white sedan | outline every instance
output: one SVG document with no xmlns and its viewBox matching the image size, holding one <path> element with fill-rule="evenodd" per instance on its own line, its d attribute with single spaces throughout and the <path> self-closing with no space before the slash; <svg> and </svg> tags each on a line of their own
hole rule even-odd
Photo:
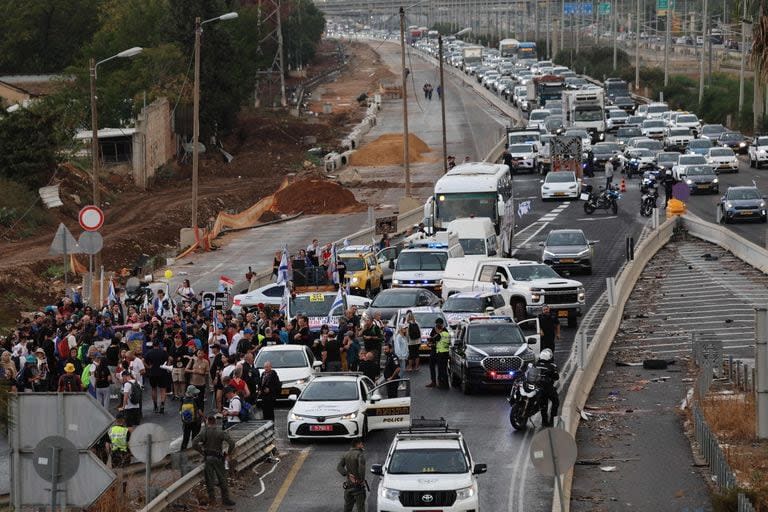
<svg viewBox="0 0 768 512">
<path fill-rule="evenodd" d="M 581 183 L 577 178 L 573 171 L 558 171 L 548 173 L 543 181 L 541 179 L 541 200 L 554 199 L 579 198 L 581 190 Z"/>
<path fill-rule="evenodd" d="M 723 171 L 738 172 L 739 168 L 738 169 L 739 162 L 735 153 L 732 149 L 724 147 L 714 147 L 709 149 L 707 157 L 708 163 L 714 167 L 718 171 Z"/>
<path fill-rule="evenodd" d="M 405 428 L 411 425 L 410 380 L 396 380 L 377 386 L 368 378 L 358 373 L 335 373 L 328 375 L 321 375 L 312 380 L 299 396 L 291 395 L 290 399 L 295 400 L 295 404 L 288 414 L 287 423 L 287 436 L 290 442 L 302 438 L 364 438 L 369 431 L 390 428 Z"/>
<path fill-rule="evenodd" d="M 291 395 L 301 393 L 315 374 L 314 372 L 322 366 L 322 361 L 316 359 L 310 349 L 303 345 L 269 345 L 260 349 L 254 362 L 254 366 L 262 372 L 266 362 L 270 362 L 273 369 L 277 374 L 281 382 L 282 388 L 279 399 L 286 399 Z"/>
<path fill-rule="evenodd" d="M 284 294 L 284 284 L 271 283 L 244 294 L 238 294 L 234 296 L 231 309 L 236 316 L 241 313 L 243 307 L 254 307 L 259 304 L 272 305 L 280 305 Z"/>
</svg>

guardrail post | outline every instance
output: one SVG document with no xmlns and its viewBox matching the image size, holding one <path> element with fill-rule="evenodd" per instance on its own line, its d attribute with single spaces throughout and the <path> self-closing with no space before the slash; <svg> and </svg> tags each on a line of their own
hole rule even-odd
<svg viewBox="0 0 768 512">
<path fill-rule="evenodd" d="M 652 228 L 653 230 L 657 230 L 659 226 L 659 209 L 660 208 L 654 207 L 652 211 Z"/>
<path fill-rule="evenodd" d="M 716 206 L 716 210 L 715 214 L 716 224 L 720 224 L 722 221 L 722 211 L 720 207 L 718 206 Z"/>
<path fill-rule="evenodd" d="M 615 278 L 615 277 L 606 277 L 606 290 L 609 307 L 612 307 L 616 305 Z"/>
<path fill-rule="evenodd" d="M 634 245 L 635 245 L 633 237 L 626 237 L 626 257 L 627 261 L 631 261 L 634 260 Z"/>
<path fill-rule="evenodd" d="M 756 405 L 757 433 L 758 439 L 764 439 L 768 438 L 768 309 L 764 307 L 755 308 L 756 332 L 756 345 L 755 358 L 756 380 L 755 384 L 757 395 Z"/>
<path fill-rule="evenodd" d="M 583 370 L 586 365 L 587 341 L 586 332 L 581 332 L 577 334 L 577 338 L 576 340 L 578 348 L 578 368 Z"/>
</svg>

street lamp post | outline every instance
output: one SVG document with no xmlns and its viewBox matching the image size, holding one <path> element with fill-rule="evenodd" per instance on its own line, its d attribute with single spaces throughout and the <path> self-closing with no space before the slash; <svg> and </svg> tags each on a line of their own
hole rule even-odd
<svg viewBox="0 0 768 512">
<path fill-rule="evenodd" d="M 238 12 L 231 12 L 202 22 L 200 17 L 196 17 L 195 24 L 194 63 L 193 110 L 193 158 L 192 181 L 192 227 L 197 240 L 198 218 L 198 189 L 199 167 L 199 107 L 200 85 L 200 53 L 201 45 L 202 25 L 215 21 L 222 21 L 238 18 Z"/>
<path fill-rule="evenodd" d="M 144 50 L 140 47 L 132 47 L 108 58 L 97 62 L 93 57 L 89 61 L 90 89 L 91 119 L 92 134 L 91 141 L 92 173 L 92 204 L 97 207 L 100 207 L 100 195 L 99 178 L 100 158 L 99 153 L 97 97 L 96 87 L 97 71 L 98 66 L 116 58 L 129 58 L 137 55 Z M 101 265 L 101 257 L 100 252 L 95 255 L 95 268 L 99 269 Z"/>
</svg>

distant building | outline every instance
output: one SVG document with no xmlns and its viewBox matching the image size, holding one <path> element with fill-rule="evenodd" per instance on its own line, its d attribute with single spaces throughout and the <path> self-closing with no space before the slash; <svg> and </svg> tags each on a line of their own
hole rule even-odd
<svg viewBox="0 0 768 512">
<path fill-rule="evenodd" d="M 150 187 L 158 169 L 172 159 L 176 153 L 176 139 L 171 128 L 170 105 L 166 98 L 160 98 L 142 109 L 135 122 L 135 128 L 99 128 L 98 135 L 102 170 L 118 174 L 131 174 L 135 185 L 143 189 Z M 75 134 L 75 139 L 83 142 L 84 146 L 81 153 L 89 154 L 92 131 L 84 130 Z"/>
<path fill-rule="evenodd" d="M 0 107 L 5 108 L 11 107 L 17 105 L 25 107 L 35 100 L 42 97 L 50 94 L 58 88 L 63 81 L 70 80 L 66 77 L 61 75 L 7 75 L 5 76 L 0 76 Z"/>
</svg>

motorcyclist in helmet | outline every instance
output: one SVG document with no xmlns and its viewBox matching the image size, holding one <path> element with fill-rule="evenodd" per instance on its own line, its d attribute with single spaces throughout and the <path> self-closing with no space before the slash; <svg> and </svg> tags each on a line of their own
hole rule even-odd
<svg viewBox="0 0 768 512">
<path fill-rule="evenodd" d="M 543 427 L 552 427 L 554 424 L 554 418 L 557 416 L 559 407 L 559 399 L 555 384 L 559 379 L 559 371 L 557 366 L 553 360 L 553 351 L 550 349 L 545 349 L 540 352 L 539 358 L 535 366 L 539 371 L 540 376 L 541 394 L 540 412 L 541 414 Z M 549 407 L 551 401 L 551 412 Z"/>
</svg>

